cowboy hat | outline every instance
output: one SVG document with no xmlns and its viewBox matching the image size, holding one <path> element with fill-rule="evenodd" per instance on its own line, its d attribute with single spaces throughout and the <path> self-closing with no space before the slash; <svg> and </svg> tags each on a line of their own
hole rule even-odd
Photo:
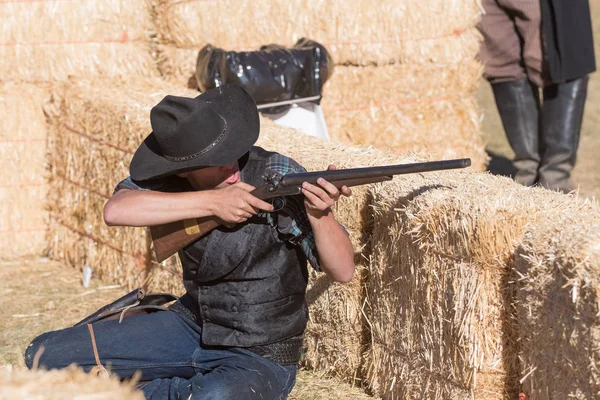
<svg viewBox="0 0 600 400">
<path fill-rule="evenodd" d="M 146 138 L 136 151 L 130 165 L 130 175 L 133 180 L 141 181 L 159 178 L 204 167 L 229 165 L 246 154 L 258 139 L 260 126 L 257 108 L 253 99 L 239 84 L 228 84 L 209 90 L 194 98 L 181 97 L 168 95 L 151 109 L 150 120 L 153 131 Z"/>
</svg>

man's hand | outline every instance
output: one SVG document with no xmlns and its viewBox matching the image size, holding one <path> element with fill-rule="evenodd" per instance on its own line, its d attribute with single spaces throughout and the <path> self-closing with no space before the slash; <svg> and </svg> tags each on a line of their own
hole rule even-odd
<svg viewBox="0 0 600 400">
<path fill-rule="evenodd" d="M 320 177 L 317 182 L 318 186 L 304 182 L 302 186 L 302 192 L 305 197 L 304 203 L 308 214 L 310 216 L 318 218 L 329 213 L 330 209 L 342 195 L 347 197 L 351 195 L 352 193 L 351 189 L 344 185 L 340 190 L 331 183 Z M 337 166 L 333 165 L 329 165 L 328 170 L 335 170 Z"/>
<path fill-rule="evenodd" d="M 274 207 L 270 204 L 250 194 L 256 187 L 243 182 L 239 182 L 222 189 L 217 189 L 212 192 L 214 205 L 212 210 L 215 216 L 222 220 L 224 225 L 229 227 L 246 221 L 261 210 L 269 212 L 273 211 Z"/>
</svg>

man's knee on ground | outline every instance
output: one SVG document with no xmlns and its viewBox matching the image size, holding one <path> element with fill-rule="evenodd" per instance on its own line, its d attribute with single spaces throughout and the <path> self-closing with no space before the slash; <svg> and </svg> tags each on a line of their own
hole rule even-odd
<svg viewBox="0 0 600 400">
<path fill-rule="evenodd" d="M 35 365 L 37 367 L 39 363 L 39 359 L 44 351 L 44 337 L 48 334 L 42 334 L 34 339 L 27 347 L 25 351 L 25 364 L 28 369 L 32 369 Z"/>
</svg>

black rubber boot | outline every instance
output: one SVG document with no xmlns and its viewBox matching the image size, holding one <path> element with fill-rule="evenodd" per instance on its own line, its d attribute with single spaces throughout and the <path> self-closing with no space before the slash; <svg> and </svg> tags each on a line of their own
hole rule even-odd
<svg viewBox="0 0 600 400">
<path fill-rule="evenodd" d="M 542 159 L 539 171 L 539 184 L 551 190 L 557 190 L 567 193 L 576 189 L 576 185 L 572 182 L 571 173 L 576 161 L 576 155 L 579 144 L 580 135 L 589 78 L 587 76 L 569 82 L 552 85 L 544 88 L 541 123 L 541 149 Z"/>
<path fill-rule="evenodd" d="M 539 117 L 540 105 L 538 88 L 526 79 L 522 79 L 517 81 L 494 83 L 492 87 L 496 103 L 504 128 L 507 138 L 515 154 L 513 164 L 516 170 L 514 180 L 526 186 L 533 186 L 537 182 L 538 170 L 541 160 L 539 149 Z"/>
</svg>

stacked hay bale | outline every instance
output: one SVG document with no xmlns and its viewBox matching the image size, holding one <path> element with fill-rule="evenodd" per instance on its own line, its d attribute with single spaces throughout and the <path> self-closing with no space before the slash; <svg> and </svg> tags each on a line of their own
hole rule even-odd
<svg viewBox="0 0 600 400">
<path fill-rule="evenodd" d="M 42 370 L 24 370 L 14 371 L 9 368 L 0 368 L 0 399 L 33 399 L 56 400 L 84 398 L 103 400 L 144 400 L 143 393 L 134 389 L 133 383 L 120 383 L 117 377 L 97 376 L 91 375 L 73 366 L 66 369 L 46 371 Z"/>
<path fill-rule="evenodd" d="M 516 281 L 518 285 L 515 301 L 520 331 L 521 367 L 525 390 L 532 399 L 568 398 L 587 399 L 597 399 L 600 393 L 600 216 L 598 209 L 585 212 L 586 206 L 576 203 L 565 209 L 552 210 L 547 217 L 532 226 L 516 254 Z"/>
<path fill-rule="evenodd" d="M 156 76 L 157 72 L 149 51 L 151 19 L 144 0 L 35 0 L 29 1 L 7 0 L 0 2 L 0 18 L 3 22 L 0 31 L 0 75 L 2 79 L 35 81 L 64 80 L 70 75 L 91 77 L 100 75 L 113 76 L 131 75 L 136 76 Z"/>
<path fill-rule="evenodd" d="M 0 113 L 3 117 L 3 126 L 0 135 L 0 155 L 3 180 L 0 184 L 0 201 L 3 205 L 0 211 L 0 253 L 6 258 L 41 254 L 46 247 L 47 215 L 44 209 L 47 192 L 47 185 L 45 179 L 45 164 L 47 131 L 45 118 L 41 105 L 47 93 L 43 88 L 27 83 L 0 82 Z"/>
<path fill-rule="evenodd" d="M 528 324 L 515 323 L 514 300 L 515 292 L 513 271 L 515 250 L 532 224 L 548 218 L 549 210 L 555 213 L 575 211 L 578 207 L 569 197 L 537 189 L 526 189 L 505 178 L 446 172 L 444 176 L 432 174 L 427 177 L 410 176 L 400 182 L 379 186 L 374 194 L 375 211 L 370 276 L 366 284 L 366 309 L 372 336 L 372 344 L 366 365 L 367 379 L 372 390 L 383 398 L 428 398 L 432 399 L 463 398 L 492 399 L 516 398 L 519 388 L 519 380 L 524 374 L 519 359 L 521 342 L 528 334 Z M 536 333 L 552 330 L 547 322 Z M 587 329 L 588 323 L 578 323 L 578 328 Z M 590 332 L 585 332 L 586 340 L 594 339 Z M 531 338 L 532 344 L 540 339 L 536 336 Z M 530 302 L 522 308 L 529 310 Z"/>
<path fill-rule="evenodd" d="M 43 110 L 44 102 L 48 95 L 48 86 L 56 80 L 63 80 L 71 76 L 158 76 L 158 71 L 150 54 L 150 16 L 144 0 L 33 0 L 29 1 L 7 0 L 0 2 L 0 60 L 0 109 L 4 118 L 3 131 L 0 135 L 0 151 L 5 179 L 0 190 L 0 195 L 6 206 L 0 216 L 1 251 L 8 257 L 43 254 L 47 243 L 43 236 L 47 229 L 46 202 L 47 187 L 44 181 L 46 165 L 46 125 Z"/>
<path fill-rule="evenodd" d="M 167 273 L 151 262 L 149 233 L 143 228 L 110 228 L 103 222 L 103 207 L 118 182 L 129 175 L 129 162 L 134 151 L 151 129 L 149 119 L 150 108 L 166 94 L 189 94 L 188 90 L 166 85 L 160 80 L 138 80 L 134 88 L 121 80 L 72 80 L 55 88 L 54 97 L 58 99 L 57 111 L 51 119 L 51 140 L 49 144 L 51 217 L 50 234 L 51 239 L 50 248 L 52 256 L 77 267 L 87 264 L 101 277 L 128 287 L 153 286 L 148 282 L 159 279 L 151 272 L 155 270 L 160 274 Z M 176 261 L 171 260 L 166 268 L 166 272 L 176 265 Z"/>
<path fill-rule="evenodd" d="M 446 2 L 431 0 L 408 5 L 389 0 L 373 3 L 369 1 L 349 3 L 340 1 L 298 0 L 283 2 L 269 2 L 259 7 L 252 1 L 198 1 L 152 0 L 156 32 L 156 51 L 159 67 L 164 76 L 184 84 L 193 73 L 198 50 L 208 43 L 231 51 L 258 50 L 261 45 L 273 43 L 290 46 L 300 37 L 307 37 L 323 44 L 331 53 L 337 66 L 329 83 L 325 85 L 322 103 L 330 135 L 337 140 L 388 148 L 403 153 L 410 151 L 424 151 L 438 158 L 471 157 L 476 168 L 484 169 L 486 157 L 479 132 L 479 115 L 472 94 L 482 71 L 475 59 L 479 44 L 475 25 L 480 13 L 476 1 Z"/>
</svg>

